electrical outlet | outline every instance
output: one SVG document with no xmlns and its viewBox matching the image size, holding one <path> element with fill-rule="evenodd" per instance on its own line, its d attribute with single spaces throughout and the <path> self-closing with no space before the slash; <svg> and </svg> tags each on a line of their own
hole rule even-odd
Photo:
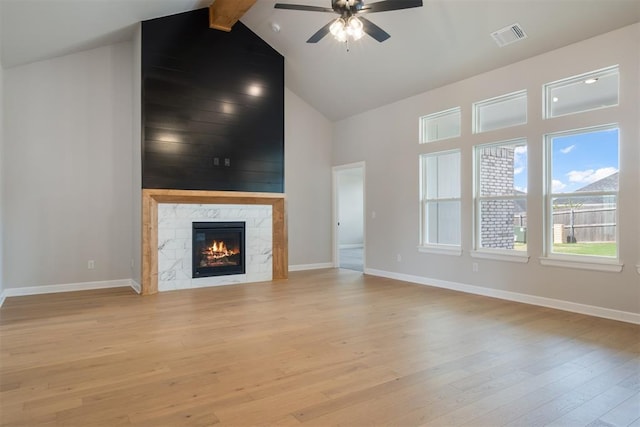
<svg viewBox="0 0 640 427">
<path fill-rule="evenodd" d="M 402 262 L 402 258 L 401 254 L 397 254 L 397 262 Z"/>
<path fill-rule="evenodd" d="M 214 157 L 216 158 L 213 158 L 213 164 L 214 166 L 218 166 L 220 165 L 220 161 L 218 157 Z"/>
<path fill-rule="evenodd" d="M 376 211 L 372 211 L 371 215 L 372 219 L 375 219 L 376 217 Z"/>
<path fill-rule="evenodd" d="M 224 161 L 224 165 L 225 167 L 229 167 L 230 165 L 230 160 L 229 158 L 225 158 Z"/>
<path fill-rule="evenodd" d="M 479 267 L 477 262 L 473 262 L 475 263 L 472 263 L 472 268 L 473 272 L 477 272 L 479 271 Z"/>
<path fill-rule="evenodd" d="M 89 260 L 88 263 L 88 269 L 94 269 L 95 267 L 95 261 L 93 260 Z"/>
</svg>

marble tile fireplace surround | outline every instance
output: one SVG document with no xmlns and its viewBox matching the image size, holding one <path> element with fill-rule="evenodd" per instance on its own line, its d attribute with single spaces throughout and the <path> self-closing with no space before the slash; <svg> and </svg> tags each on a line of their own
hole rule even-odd
<svg viewBox="0 0 640 427">
<path fill-rule="evenodd" d="M 142 294 L 147 295 L 161 291 L 228 284 L 283 279 L 287 278 L 288 264 L 285 201 L 285 194 L 211 191 L 143 189 Z M 191 223 L 199 221 L 242 221 L 246 223 L 246 273 L 233 275 L 192 279 L 191 274 Z"/>
</svg>

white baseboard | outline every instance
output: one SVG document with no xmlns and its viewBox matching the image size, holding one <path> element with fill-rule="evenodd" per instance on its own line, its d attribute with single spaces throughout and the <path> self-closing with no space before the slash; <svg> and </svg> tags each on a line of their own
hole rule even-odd
<svg viewBox="0 0 640 427">
<path fill-rule="evenodd" d="M 6 295 L 4 289 L 0 294 L 0 308 L 1 308 L 6 298 Z"/>
<path fill-rule="evenodd" d="M 288 270 L 289 271 L 291 272 L 296 271 L 313 270 L 318 269 L 333 268 L 334 267 L 333 263 L 329 262 L 325 263 L 308 264 L 294 265 L 289 265 Z"/>
<path fill-rule="evenodd" d="M 339 245 L 339 249 L 357 249 L 362 248 L 364 247 L 363 243 L 358 243 L 360 244 L 341 244 Z"/>
<path fill-rule="evenodd" d="M 121 279 L 119 280 L 97 281 L 66 284 L 49 285 L 4 289 L 0 298 L 0 307 L 6 297 L 24 296 L 53 293 L 79 291 L 123 287 L 130 287 L 140 294 L 140 285 L 132 279 Z"/>
<path fill-rule="evenodd" d="M 132 279 L 130 279 L 130 285 L 131 287 L 137 294 L 141 294 L 142 290 L 141 291 L 141 286 L 139 283 Z"/>
<path fill-rule="evenodd" d="M 468 293 L 539 306 L 604 318 L 636 324 L 640 324 L 640 314 L 587 305 L 561 300 L 482 287 L 454 282 L 380 270 L 365 268 L 365 274 L 399 280 L 407 282 L 453 290 Z"/>
</svg>

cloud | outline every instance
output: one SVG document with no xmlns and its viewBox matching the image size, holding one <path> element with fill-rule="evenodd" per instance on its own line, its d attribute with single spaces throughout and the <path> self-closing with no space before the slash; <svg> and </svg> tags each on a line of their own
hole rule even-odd
<svg viewBox="0 0 640 427">
<path fill-rule="evenodd" d="M 582 184 L 589 184 L 604 178 L 618 171 L 618 169 L 614 167 L 606 167 L 595 170 L 591 169 L 580 171 L 570 171 L 567 175 L 570 182 Z"/>
<path fill-rule="evenodd" d="M 570 153 L 576 147 L 575 143 L 574 145 L 571 145 L 560 150 L 561 153 L 566 154 Z"/>
<path fill-rule="evenodd" d="M 527 187 L 514 186 L 514 189 L 521 192 L 526 193 L 527 193 Z"/>
<path fill-rule="evenodd" d="M 566 187 L 566 184 L 565 184 L 558 180 L 552 180 L 552 191 L 553 193 L 557 193 L 558 192 Z"/>
<path fill-rule="evenodd" d="M 525 145 L 521 146 L 517 146 L 514 151 L 516 155 L 517 154 L 523 154 L 527 152 L 527 146 Z"/>
<path fill-rule="evenodd" d="M 514 169 L 514 175 L 517 175 L 523 172 L 525 168 L 523 167 L 517 167 L 515 168 Z"/>
</svg>

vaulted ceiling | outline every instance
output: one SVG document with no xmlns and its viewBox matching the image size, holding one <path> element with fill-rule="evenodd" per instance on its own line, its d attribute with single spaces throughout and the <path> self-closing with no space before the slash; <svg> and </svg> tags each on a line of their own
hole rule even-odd
<svg viewBox="0 0 640 427">
<path fill-rule="evenodd" d="M 337 120 L 487 71 L 640 21 L 640 2 L 636 0 L 425 0 L 422 8 L 371 14 L 367 18 L 387 31 L 392 37 L 381 44 L 367 36 L 347 46 L 328 36 L 315 45 L 305 42 L 315 31 L 334 18 L 334 14 L 274 9 L 275 0 L 257 0 L 256 4 L 241 18 L 242 22 L 285 56 L 285 77 L 286 85 L 331 120 Z M 211 0 L 0 0 L 2 65 L 6 68 L 128 39 L 136 22 L 208 6 Z M 492 32 L 518 22 L 529 37 L 500 49 L 490 36 Z M 278 2 L 330 7 L 330 0 L 280 0 Z"/>
</svg>

